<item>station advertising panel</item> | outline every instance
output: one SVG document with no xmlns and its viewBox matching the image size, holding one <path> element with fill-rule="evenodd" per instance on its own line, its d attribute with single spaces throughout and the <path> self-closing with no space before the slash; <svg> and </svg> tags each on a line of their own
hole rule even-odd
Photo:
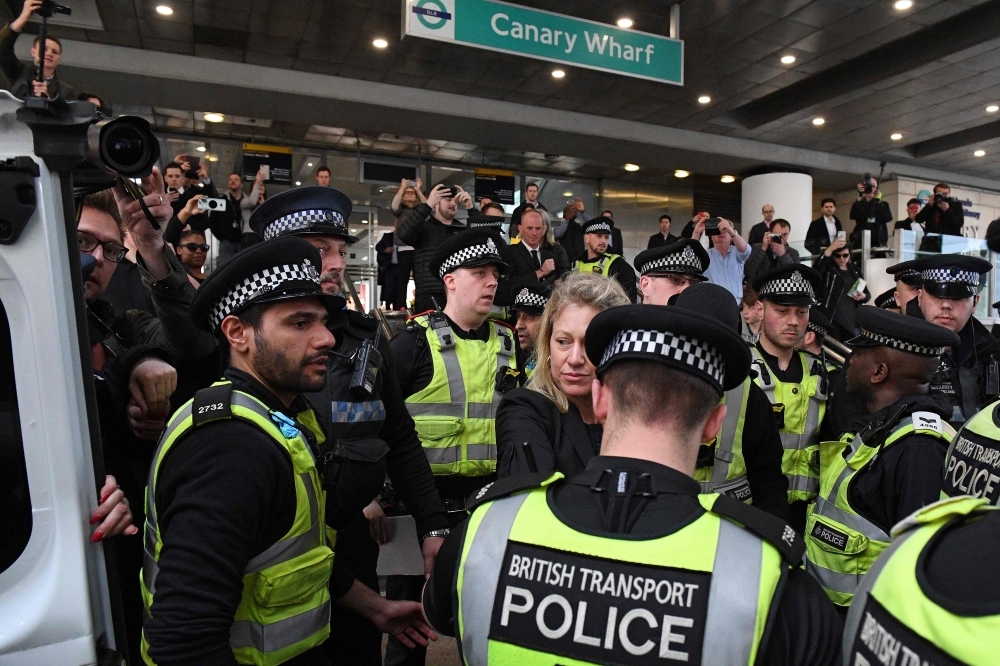
<svg viewBox="0 0 1000 666">
<path fill-rule="evenodd" d="M 475 173 L 475 197 L 477 201 L 485 197 L 502 204 L 511 205 L 515 203 L 514 195 L 515 185 L 515 171 L 481 168 L 476 168 Z"/>
<path fill-rule="evenodd" d="M 576 66 L 683 86 L 683 41 L 666 37 L 492 0 L 403 0 L 402 34 L 463 44 L 483 49 L 499 51 Z"/>
<path fill-rule="evenodd" d="M 248 143 L 243 143 L 243 178 L 245 182 L 253 182 L 259 170 L 263 168 L 265 172 L 265 181 L 276 184 L 292 185 L 292 165 L 293 149 L 287 147 Z"/>
</svg>

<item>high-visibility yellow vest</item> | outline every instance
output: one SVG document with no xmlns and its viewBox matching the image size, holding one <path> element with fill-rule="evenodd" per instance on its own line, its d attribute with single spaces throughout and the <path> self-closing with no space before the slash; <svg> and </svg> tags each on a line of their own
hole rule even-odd
<svg viewBox="0 0 1000 666">
<path fill-rule="evenodd" d="M 876 563 L 858 592 L 847 618 L 843 643 L 845 663 L 874 665 L 887 663 L 950 666 L 961 664 L 980 666 L 997 664 L 1000 632 L 1000 613 L 969 613 L 943 608 L 937 600 L 928 596 L 920 579 L 921 556 L 932 547 L 931 541 L 942 532 L 998 510 L 982 498 L 955 497 L 926 506 L 894 527 L 892 544 Z M 981 544 L 985 549 L 996 544 Z"/>
<path fill-rule="evenodd" d="M 993 505 L 1000 505 L 1000 401 L 985 407 L 963 425 L 950 445 L 946 458 L 942 498 L 968 495 L 985 498 Z"/>
<path fill-rule="evenodd" d="M 292 527 L 280 540 L 248 563 L 243 578 L 243 592 L 230 632 L 230 644 L 238 663 L 271 666 L 280 664 L 322 643 L 330 634 L 330 599 L 328 586 L 334 554 L 327 544 L 324 514 L 325 498 L 313 454 L 305 437 L 298 429 L 301 424 L 278 412 L 273 412 L 253 396 L 233 390 L 231 382 L 219 382 L 197 394 L 171 417 L 158 445 L 150 472 L 146 498 L 145 551 L 140 583 L 147 618 L 156 616 L 155 596 L 158 562 L 163 545 L 158 525 L 155 499 L 158 471 L 178 440 L 188 432 L 204 423 L 226 418 L 239 419 L 260 429 L 288 454 L 294 471 L 296 511 Z M 144 634 L 141 653 L 147 664 L 154 665 Z M 322 441 L 322 432 L 313 432 Z"/>
<path fill-rule="evenodd" d="M 747 413 L 748 397 L 751 379 L 747 377 L 743 384 L 725 393 L 720 402 L 727 405 L 728 409 L 722 426 L 714 441 L 714 465 L 696 467 L 694 477 L 701 485 L 701 492 L 723 494 L 752 505 L 752 493 L 747 479 L 745 459 L 743 453 L 743 434 Z"/>
<path fill-rule="evenodd" d="M 932 412 L 915 412 L 899 422 L 885 439 L 878 437 L 866 444 L 859 435 L 847 434 L 838 442 L 824 442 L 822 448 L 820 491 L 816 503 L 811 506 L 806 525 L 807 569 L 819 582 L 834 603 L 841 606 L 849 605 L 863 578 L 888 545 L 891 538 L 885 531 L 862 516 L 851 505 L 848 492 L 852 478 L 880 453 L 901 439 L 912 434 L 922 434 L 949 441 L 956 433 L 949 424 Z"/>
<path fill-rule="evenodd" d="M 801 362 L 803 371 L 803 379 L 798 385 L 779 381 L 755 347 L 751 347 L 753 363 L 758 375 L 754 380 L 765 393 L 783 421 L 783 425 L 779 430 L 783 448 L 782 469 L 789 481 L 788 497 L 790 503 L 798 501 L 810 501 L 815 498 L 819 487 L 819 429 L 826 412 L 827 388 L 825 374 L 814 374 L 804 352 L 796 351 L 791 362 Z"/>
<path fill-rule="evenodd" d="M 476 509 L 469 520 L 456 580 L 458 638 L 466 665 L 511 664 L 525 665 L 635 663 L 658 656 L 664 663 L 683 662 L 730 666 L 753 664 L 759 650 L 774 594 L 788 567 L 775 547 L 739 525 L 710 511 L 720 495 L 698 496 L 707 513 L 669 536 L 648 539 L 600 537 L 577 531 L 560 520 L 549 506 L 546 487 L 489 501 Z M 545 485 L 562 477 L 556 473 Z"/>
<path fill-rule="evenodd" d="M 577 260 L 574 264 L 574 270 L 579 272 L 606 275 L 612 263 L 622 255 L 607 253 L 592 260 Z"/>
<path fill-rule="evenodd" d="M 515 341 L 513 333 L 507 326 L 490 320 L 490 337 L 486 342 L 462 339 L 454 334 L 442 313 L 417 316 L 414 321 L 424 328 L 434 367 L 433 377 L 427 386 L 406 399 L 406 406 L 415 423 L 416 430 L 434 475 L 485 476 L 496 471 L 496 451 L 495 414 L 503 395 L 496 390 L 497 371 L 508 368 L 516 370 Z"/>
</svg>

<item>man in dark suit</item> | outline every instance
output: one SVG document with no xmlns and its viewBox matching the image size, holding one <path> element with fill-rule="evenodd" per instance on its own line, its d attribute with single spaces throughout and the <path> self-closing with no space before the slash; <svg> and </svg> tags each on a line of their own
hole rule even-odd
<svg viewBox="0 0 1000 666">
<path fill-rule="evenodd" d="M 770 204 L 765 204 L 762 208 L 762 212 L 763 220 L 752 226 L 747 237 L 747 243 L 751 245 L 761 244 L 769 230 L 771 224 L 774 219 L 775 211 L 774 206 Z"/>
<path fill-rule="evenodd" d="M 650 236 L 646 249 L 652 249 L 675 243 L 680 239 L 669 233 L 672 221 L 670 215 L 664 214 L 659 219 L 660 232 Z"/>
<path fill-rule="evenodd" d="M 510 271 L 508 277 L 502 281 L 495 300 L 498 304 L 507 305 L 513 302 L 513 298 L 524 287 L 541 283 L 553 283 L 563 274 L 556 269 L 555 256 L 553 252 L 544 248 L 544 237 L 546 226 L 539 211 L 529 207 L 523 212 L 519 229 L 521 241 L 505 248 L 504 257 L 510 265 Z"/>
<path fill-rule="evenodd" d="M 812 255 L 817 255 L 824 251 L 832 242 L 838 233 L 843 231 L 842 222 L 835 216 L 836 208 L 836 201 L 831 198 L 824 198 L 821 203 L 821 209 L 822 215 L 811 223 L 808 229 L 804 245 Z"/>
</svg>

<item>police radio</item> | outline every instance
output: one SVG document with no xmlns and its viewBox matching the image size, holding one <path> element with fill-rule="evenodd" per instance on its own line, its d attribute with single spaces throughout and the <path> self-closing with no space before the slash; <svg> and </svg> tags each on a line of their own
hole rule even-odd
<svg viewBox="0 0 1000 666">
<path fill-rule="evenodd" d="M 374 393 L 379 367 L 382 362 L 382 356 L 377 347 L 382 330 L 380 325 L 376 331 L 375 337 L 366 339 L 355 351 L 353 358 L 353 368 L 349 388 L 354 389 L 359 389 L 369 396 Z"/>
</svg>

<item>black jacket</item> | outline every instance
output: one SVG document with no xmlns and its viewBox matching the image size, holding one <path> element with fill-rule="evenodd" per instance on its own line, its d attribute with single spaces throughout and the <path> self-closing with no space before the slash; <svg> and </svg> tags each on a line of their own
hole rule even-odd
<svg viewBox="0 0 1000 666">
<path fill-rule="evenodd" d="M 888 241 L 888 231 L 887 226 L 894 218 L 888 203 L 877 198 L 873 198 L 870 202 L 862 196 L 853 203 L 850 213 L 850 219 L 855 221 L 856 225 L 850 236 L 852 248 L 860 248 L 862 243 L 862 231 L 871 230 L 871 246 L 885 246 Z"/>
<path fill-rule="evenodd" d="M 769 228 L 767 223 L 763 220 L 752 226 L 746 239 L 746 242 L 751 245 L 763 244 L 764 235 L 768 232 Z"/>
<path fill-rule="evenodd" d="M 513 239 L 518 236 L 520 221 L 524 211 L 530 207 L 539 210 L 543 210 L 547 212 L 547 208 L 536 200 L 533 204 L 523 200 L 522 203 L 516 207 L 512 213 L 509 225 L 509 238 Z"/>
<path fill-rule="evenodd" d="M 413 274 L 416 292 L 426 295 L 444 294 L 444 285 L 439 277 L 431 274 L 429 267 L 430 259 L 439 246 L 451 236 L 467 228 L 460 220 L 453 220 L 451 225 L 445 225 L 435 218 L 431 207 L 422 202 L 399 220 L 396 236 L 400 242 L 414 247 L 414 265 Z"/>
<path fill-rule="evenodd" d="M 607 277 L 615 279 L 622 286 L 632 303 L 636 303 L 638 296 L 638 290 L 636 282 L 636 275 L 633 268 L 623 256 L 619 256 L 604 267 L 604 273 Z M 590 271 L 594 267 L 599 265 L 598 260 L 588 261 L 588 253 L 585 252 L 576 260 L 585 264 L 584 268 L 584 272 Z M 618 254 L 609 248 L 608 254 Z"/>
<path fill-rule="evenodd" d="M 824 279 L 823 299 L 821 307 L 824 314 L 840 329 L 835 337 L 846 341 L 848 333 L 851 337 L 858 334 L 855 316 L 857 308 L 870 301 L 871 295 L 866 285 L 864 290 L 865 298 L 859 302 L 848 296 L 848 291 L 858 279 L 862 277 L 860 270 L 854 262 L 848 262 L 846 271 L 841 271 L 832 257 L 822 255 L 815 266 Z"/>
<path fill-rule="evenodd" d="M 647 249 L 652 249 L 676 243 L 679 239 L 678 237 L 668 233 L 666 237 L 661 233 L 659 232 L 650 236 L 647 245 Z"/>
<path fill-rule="evenodd" d="M 582 226 L 574 219 L 568 221 L 566 230 L 563 235 L 557 242 L 565 251 L 567 257 L 574 258 L 579 256 L 584 253 L 586 249 L 583 230 Z"/>
<path fill-rule="evenodd" d="M 505 396 L 498 409 L 496 417 L 496 432 L 498 452 L 498 476 L 503 477 L 529 473 L 559 471 L 569 477 L 584 471 L 587 462 L 600 452 L 592 444 L 587 427 L 575 406 L 570 404 L 566 413 L 561 413 L 553 402 L 539 392 L 528 389 L 515 389 Z"/>
<path fill-rule="evenodd" d="M 811 254 L 816 255 L 821 253 L 832 243 L 833 239 L 829 235 L 824 217 L 822 215 L 810 223 L 806 236 L 804 244 Z M 835 228 L 837 232 L 843 231 L 843 227 L 841 221 L 834 215 Z"/>
<path fill-rule="evenodd" d="M 572 530 L 600 537 L 638 542 L 673 534 L 702 516 L 705 511 L 698 502 L 699 484 L 676 470 L 638 459 L 597 456 L 589 462 L 585 473 L 567 481 L 558 481 L 548 487 L 547 500 L 559 520 Z M 840 663 L 842 623 L 837 611 L 814 579 L 801 566 L 785 570 L 764 631 L 764 640 L 755 663 L 760 665 L 811 666 L 832 666 Z M 453 636 L 456 632 L 454 580 L 466 539 L 469 520 L 452 530 L 438 554 L 431 577 L 424 589 L 423 600 L 426 615 L 431 625 L 440 633 Z M 637 490 L 637 478 L 650 478 L 659 491 L 645 495 Z M 615 653 L 615 663 L 638 663 L 627 654 Z M 619 596 L 614 602 L 622 615 L 630 602 Z M 603 621 L 594 620 L 596 629 L 590 631 L 603 637 Z M 657 639 L 661 631 L 642 624 L 644 630 Z M 476 581 L 490 589 L 495 581 Z M 625 484 L 624 491 L 617 491 L 619 481 Z M 681 649 L 691 649 L 689 640 Z"/>
<path fill-rule="evenodd" d="M 930 234 L 961 235 L 961 231 L 964 224 L 964 210 L 962 205 L 957 199 L 950 199 L 948 211 L 943 211 L 932 201 L 923 207 L 916 217 L 916 221 L 924 225 L 925 233 Z"/>
<path fill-rule="evenodd" d="M 541 283 L 554 283 L 566 270 L 560 271 L 558 265 L 556 270 L 541 279 L 537 277 L 536 272 L 542 263 L 549 259 L 557 264 L 557 256 L 552 250 L 545 248 L 544 243 L 539 247 L 539 266 L 536 266 L 528 248 L 521 242 L 508 246 L 505 256 L 512 267 L 506 283 L 511 299 L 525 286 Z M 506 300 L 502 298 L 498 287 L 497 301 L 506 304 Z"/>
<path fill-rule="evenodd" d="M 33 95 L 33 81 L 36 73 L 34 65 L 27 65 L 18 60 L 14 51 L 14 45 L 20 34 L 12 29 L 9 23 L 0 28 L 0 68 L 6 80 L 4 87 L 14 96 L 22 99 Z M 61 81 L 57 71 L 48 83 L 48 92 L 51 98 L 58 98 L 68 101 L 76 101 L 77 93 L 73 87 Z"/>
</svg>

